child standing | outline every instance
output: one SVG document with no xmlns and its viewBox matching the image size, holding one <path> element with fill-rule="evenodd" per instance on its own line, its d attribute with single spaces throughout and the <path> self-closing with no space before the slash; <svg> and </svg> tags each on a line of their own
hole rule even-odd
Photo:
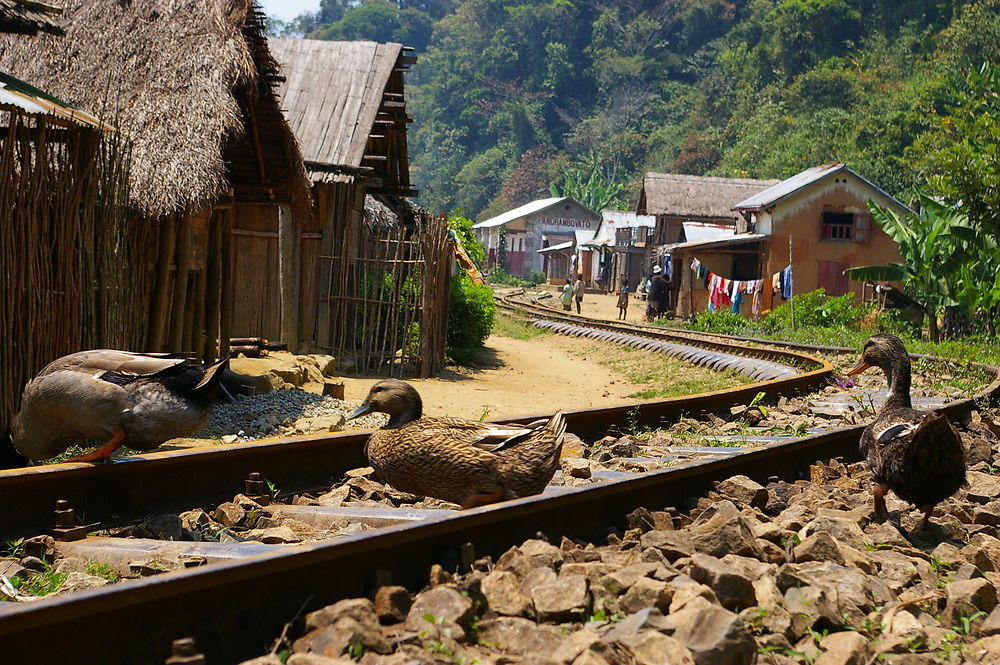
<svg viewBox="0 0 1000 665">
<path fill-rule="evenodd" d="M 628 283 L 624 283 L 619 293 L 617 305 L 620 311 L 619 320 L 626 320 L 629 301 L 630 289 Z"/>
<path fill-rule="evenodd" d="M 561 301 L 564 311 L 571 311 L 574 292 L 573 286 L 571 280 L 567 277 L 561 297 Z"/>
</svg>

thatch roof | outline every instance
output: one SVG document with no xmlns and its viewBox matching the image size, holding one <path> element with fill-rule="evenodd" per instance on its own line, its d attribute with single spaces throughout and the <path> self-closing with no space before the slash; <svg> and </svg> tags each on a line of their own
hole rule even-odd
<svg viewBox="0 0 1000 665">
<path fill-rule="evenodd" d="M 737 215 L 730 210 L 733 205 L 779 182 L 778 180 L 761 180 L 653 173 L 645 174 L 637 208 L 639 214 L 669 215 L 681 217 L 735 219 Z"/>
<path fill-rule="evenodd" d="M 86 108 L 123 132 L 132 143 L 130 179 L 132 204 L 144 214 L 156 216 L 201 207 L 219 200 L 233 186 L 237 200 L 291 202 L 298 207 L 308 204 L 308 186 L 295 140 L 281 114 L 273 89 L 278 73 L 263 36 L 262 17 L 251 0 L 201 0 L 192 3 L 173 0 L 66 0 L 64 14 L 65 38 L 43 36 L 30 40 L 0 37 L 0 67 L 72 104 Z"/>
<path fill-rule="evenodd" d="M 373 176 L 382 180 L 382 193 L 406 196 L 416 195 L 409 188 L 406 124 L 410 119 L 405 110 L 402 71 L 416 59 L 404 53 L 409 50 L 400 44 L 362 41 L 342 42 L 299 39 L 272 39 L 268 41 L 285 79 L 278 88 L 285 115 L 299 142 L 313 182 L 330 181 L 330 172 Z"/>
<path fill-rule="evenodd" d="M 0 33 L 9 33 L 35 35 L 40 32 L 47 32 L 53 34 L 63 34 L 62 28 L 55 21 L 53 17 L 61 13 L 61 9 L 45 4 L 28 0 L 0 0 Z"/>
</svg>

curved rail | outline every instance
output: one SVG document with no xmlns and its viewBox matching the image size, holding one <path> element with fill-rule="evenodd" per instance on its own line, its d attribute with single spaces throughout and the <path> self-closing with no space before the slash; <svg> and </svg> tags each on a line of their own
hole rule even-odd
<svg viewBox="0 0 1000 665">
<path fill-rule="evenodd" d="M 540 531 L 556 542 L 561 536 L 593 538 L 624 525 L 625 515 L 639 506 L 659 509 L 707 491 L 713 482 L 740 473 L 763 482 L 774 476 L 790 481 L 803 476 L 814 461 L 838 456 L 856 460 L 860 425 L 680 467 L 441 516 L 414 524 L 391 526 L 371 532 L 139 580 L 28 604 L 0 604 L 0 639 L 11 662 L 163 662 L 172 639 L 193 636 L 211 663 L 234 663 L 261 653 L 293 617 L 344 597 L 367 595 L 380 584 L 422 585 L 433 562 L 453 569 L 468 564 L 471 556 L 496 555 Z M 86 520 L 127 512 L 149 513 L 150 494 L 160 494 L 157 506 L 204 503 L 214 494 L 233 495 L 250 470 L 259 471 L 288 487 L 323 484 L 346 469 L 364 465 L 364 433 L 318 438 L 242 444 L 221 449 L 155 453 L 141 456 L 142 460 L 105 467 L 71 464 L 0 473 L 0 496 L 4 501 L 4 526 L 25 510 L 35 520 L 48 513 L 55 498 L 68 498 L 87 512 Z M 762 390 L 770 395 L 810 387 L 829 376 L 830 364 L 810 358 L 812 369 L 790 378 L 766 381 L 736 389 L 659 401 L 567 413 L 568 428 L 581 436 L 598 436 L 628 415 L 652 426 L 687 413 L 716 410 L 746 401 Z M 951 403 L 939 410 L 958 421 L 985 401 L 996 401 L 1000 393 L 1000 377 L 973 398 Z"/>
</svg>

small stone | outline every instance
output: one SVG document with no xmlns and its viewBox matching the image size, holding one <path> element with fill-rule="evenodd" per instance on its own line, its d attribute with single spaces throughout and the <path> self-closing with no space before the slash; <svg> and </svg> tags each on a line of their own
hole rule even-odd
<svg viewBox="0 0 1000 665">
<path fill-rule="evenodd" d="M 556 569 L 560 566 L 564 558 L 561 550 L 557 547 L 545 541 L 536 539 L 524 541 L 519 550 L 527 557 L 529 570 L 541 566 Z"/>
<path fill-rule="evenodd" d="M 418 632 L 428 629 L 432 625 L 425 616 L 433 617 L 435 624 L 452 624 L 464 631 L 468 629 L 473 615 L 473 605 L 471 600 L 451 587 L 442 585 L 421 592 L 416 598 L 408 614 L 405 624 L 407 630 Z M 461 636 L 453 634 L 453 638 L 459 640 L 464 639 L 464 632 Z"/>
<path fill-rule="evenodd" d="M 550 583 L 537 586 L 531 591 L 531 595 L 538 620 L 557 622 L 583 620 L 588 612 L 590 600 L 587 579 L 582 576 L 567 576 Z"/>
<path fill-rule="evenodd" d="M 276 527 L 261 529 L 257 529 L 247 532 L 245 537 L 249 540 L 255 540 L 267 544 L 289 544 L 302 542 L 302 538 L 297 535 L 289 526 L 278 526 Z"/>
<path fill-rule="evenodd" d="M 347 653 L 350 648 L 360 644 L 366 649 L 380 653 L 390 653 L 391 647 L 380 630 L 372 602 L 367 599 L 346 599 L 306 615 L 306 627 L 309 632 L 293 644 L 293 651 L 300 652 L 307 651 L 331 658 L 337 658 Z"/>
<path fill-rule="evenodd" d="M 189 531 L 199 531 L 211 525 L 211 520 L 209 515 L 200 509 L 182 512 L 179 516 L 182 529 Z"/>
<path fill-rule="evenodd" d="M 628 650 L 630 660 L 638 665 L 694 665 L 694 660 L 690 651 L 677 640 L 654 630 L 645 630 L 635 634 L 621 638 L 616 642 Z"/>
<path fill-rule="evenodd" d="M 619 601 L 619 605 L 623 612 L 633 613 L 645 608 L 655 608 L 663 612 L 667 612 L 673 597 L 673 589 L 665 582 L 646 577 L 642 577 L 633 584 Z"/>
<path fill-rule="evenodd" d="M 1000 635 L 1000 605 L 997 605 L 979 628 L 979 634 L 983 636 Z"/>
<path fill-rule="evenodd" d="M 574 653 L 565 661 L 554 656 L 560 652 L 561 645 L 567 638 L 560 634 L 559 630 L 553 626 L 538 625 L 533 621 L 519 617 L 496 617 L 498 618 L 484 620 L 479 624 L 477 635 L 480 643 L 492 645 L 496 648 L 517 654 L 536 653 L 544 653 L 553 654 L 553 660 L 560 662 L 571 662 L 580 652 Z"/>
<path fill-rule="evenodd" d="M 508 571 L 495 570 L 484 577 L 481 583 L 481 590 L 487 601 L 488 607 L 497 614 L 507 616 L 530 616 L 532 608 L 531 598 L 522 591 L 520 583 L 515 575 Z"/>
<path fill-rule="evenodd" d="M 84 572 L 76 571 L 69 573 L 58 590 L 59 594 L 69 593 L 106 586 L 111 582 L 106 578 L 90 575 Z"/>
<path fill-rule="evenodd" d="M 994 499 L 1000 497 L 1000 478 L 992 475 L 973 471 L 968 471 L 967 476 L 968 487 L 967 494 L 967 498 L 971 501 L 984 504 L 989 502 Z"/>
<path fill-rule="evenodd" d="M 227 502 L 218 506 L 212 515 L 213 519 L 227 527 L 233 527 L 242 524 L 246 518 L 246 511 L 240 506 L 235 503 Z"/>
<path fill-rule="evenodd" d="M 756 543 L 751 527 L 731 501 L 720 501 L 703 511 L 690 527 L 692 547 L 697 551 L 717 557 L 733 554 L 760 558 L 761 553 Z"/>
<path fill-rule="evenodd" d="M 42 535 L 25 539 L 21 545 L 21 551 L 25 557 L 34 557 L 43 561 L 51 562 L 54 558 L 56 554 L 55 540 L 52 536 L 46 535 Z"/>
<path fill-rule="evenodd" d="M 592 477 L 591 465 L 586 459 L 580 458 L 563 458 L 561 461 L 561 468 L 564 475 L 569 477 L 586 479 Z"/>
<path fill-rule="evenodd" d="M 399 623 L 405 620 L 410 609 L 411 605 L 410 595 L 406 588 L 399 586 L 382 586 L 376 591 L 374 602 L 374 611 L 380 623 L 384 625 Z"/>
<path fill-rule="evenodd" d="M 26 569 L 17 558 L 0 558 L 0 576 L 11 578 L 21 578 L 26 576 Z"/>
<path fill-rule="evenodd" d="M 651 547 L 661 552 L 668 560 L 672 562 L 681 557 L 689 556 L 694 551 L 691 534 L 687 530 L 681 531 L 668 531 L 654 530 L 641 535 L 640 544 L 643 549 Z"/>
</svg>

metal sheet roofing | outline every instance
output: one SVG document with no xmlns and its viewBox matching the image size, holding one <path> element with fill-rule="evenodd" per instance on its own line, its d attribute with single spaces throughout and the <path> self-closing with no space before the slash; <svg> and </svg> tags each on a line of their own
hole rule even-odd
<svg viewBox="0 0 1000 665">
<path fill-rule="evenodd" d="M 732 211 L 756 211 L 770 209 L 782 201 L 791 197 L 808 186 L 818 182 L 838 173 L 847 172 L 859 179 L 891 201 L 905 209 L 905 205 L 878 187 L 843 164 L 839 163 L 821 165 L 809 168 L 779 183 L 745 199 L 733 206 Z"/>
<path fill-rule="evenodd" d="M 499 226 L 506 224 L 556 205 L 571 199 L 570 197 L 554 197 L 533 201 L 497 216 L 478 223 L 474 224 L 472 228 L 485 228 Z"/>
<path fill-rule="evenodd" d="M 690 221 L 682 223 L 684 234 L 685 242 L 701 242 L 726 237 L 734 236 L 736 231 L 735 226 Z"/>
<path fill-rule="evenodd" d="M 112 129 L 91 114 L 76 108 L 10 75 L 0 72 L 0 106 L 7 105 L 16 107 L 28 113 L 43 115 L 50 115 L 88 127 L 107 130 Z"/>
<path fill-rule="evenodd" d="M 698 241 L 692 241 L 670 245 L 663 247 L 670 252 L 675 252 L 679 250 L 685 251 L 689 251 L 701 249 L 712 249 L 733 246 L 755 242 L 769 238 L 766 234 L 749 233 Z"/>
<path fill-rule="evenodd" d="M 553 245 L 537 250 L 537 253 L 548 253 L 568 249 L 574 245 L 574 241 L 569 241 Z"/>
</svg>

